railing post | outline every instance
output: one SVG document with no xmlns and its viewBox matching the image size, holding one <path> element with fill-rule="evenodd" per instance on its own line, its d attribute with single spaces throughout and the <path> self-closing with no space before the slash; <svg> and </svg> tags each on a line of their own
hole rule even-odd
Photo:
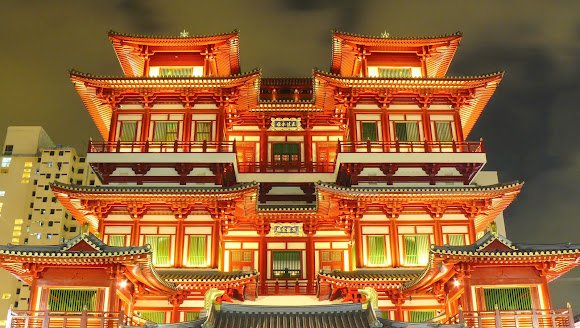
<svg viewBox="0 0 580 328">
<path fill-rule="evenodd" d="M 567 303 L 567 314 L 569 322 L 569 327 L 574 327 L 575 325 L 574 321 L 574 317 L 571 305 L 568 301 Z"/>
<path fill-rule="evenodd" d="M 552 328 L 556 328 L 556 317 L 555 319 L 556 314 L 554 310 L 553 309 L 549 311 L 550 315 L 551 323 Z"/>
<path fill-rule="evenodd" d="M 532 327 L 537 328 L 539 328 L 539 325 L 538 314 L 536 310 L 537 309 L 532 308 Z"/>
<path fill-rule="evenodd" d="M 395 148 L 397 153 L 401 152 L 400 151 L 400 146 L 398 138 L 395 138 Z"/>
<path fill-rule="evenodd" d="M 277 279 L 275 282 L 275 288 L 274 288 L 276 296 L 277 295 L 279 295 L 279 282 Z"/>
<path fill-rule="evenodd" d="M 518 328 L 519 328 L 519 317 L 518 312 L 516 309 L 514 317 L 515 321 L 515 327 Z"/>
<path fill-rule="evenodd" d="M 236 139 L 233 140 L 232 151 L 233 153 L 237 153 L 237 148 Z"/>
<path fill-rule="evenodd" d="M 338 140 L 337 145 L 337 154 L 341 152 L 341 142 L 342 141 Z"/>
<path fill-rule="evenodd" d="M 121 141 L 119 140 L 117 140 L 116 148 L 116 152 L 120 152 L 121 146 Z"/>
<path fill-rule="evenodd" d="M 203 140 L 202 145 L 202 152 L 205 152 L 203 153 L 207 152 L 207 140 Z"/>
<path fill-rule="evenodd" d="M 453 138 L 452 143 L 452 148 L 454 153 L 457 152 L 457 145 L 455 140 Z"/>
<path fill-rule="evenodd" d="M 42 326 L 42 328 L 49 328 L 50 319 L 49 312 L 50 311 L 47 307 L 47 310 L 44 311 Z"/>
<path fill-rule="evenodd" d="M 480 138 L 479 145 L 480 152 L 483 152 L 481 153 L 485 152 L 483 140 L 483 138 Z"/>
<path fill-rule="evenodd" d="M 458 309 L 458 313 L 459 321 L 460 325 L 465 326 L 465 319 L 461 304 L 460 306 L 459 304 Z"/>
<path fill-rule="evenodd" d="M 87 310 L 86 306 L 82 309 L 80 323 L 80 328 L 86 328 L 87 326 Z"/>
<path fill-rule="evenodd" d="M 178 147 L 178 142 L 176 139 L 174 142 L 174 153 L 177 153 Z"/>
<path fill-rule="evenodd" d="M 149 152 L 149 141 L 147 141 L 149 140 L 145 141 L 145 145 L 144 152 L 147 152 L 145 153 Z"/>
<path fill-rule="evenodd" d="M 502 324 L 501 323 L 501 315 L 497 304 L 495 304 L 495 327 L 497 328 L 501 328 Z"/>
<path fill-rule="evenodd" d="M 370 139 L 367 138 L 366 144 L 367 152 L 369 152 L 370 154 L 371 150 L 371 143 Z"/>
<path fill-rule="evenodd" d="M 300 294 L 300 288 L 298 279 L 297 278 L 295 285 L 295 292 L 296 294 Z"/>
</svg>

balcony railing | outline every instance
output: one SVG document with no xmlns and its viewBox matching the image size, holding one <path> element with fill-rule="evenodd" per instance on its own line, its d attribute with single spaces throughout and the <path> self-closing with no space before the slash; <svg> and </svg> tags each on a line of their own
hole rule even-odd
<svg viewBox="0 0 580 328">
<path fill-rule="evenodd" d="M 150 141 L 120 142 L 122 141 L 108 142 L 94 141 L 90 140 L 88 148 L 88 153 L 206 153 L 210 152 L 225 153 L 236 153 L 236 141 L 180 141 L 166 142 Z"/>
<path fill-rule="evenodd" d="M 335 163 L 323 162 L 298 162 L 294 163 L 290 162 L 285 163 L 259 162 L 240 162 L 238 165 L 238 172 L 241 173 L 333 173 L 335 169 Z"/>
<path fill-rule="evenodd" d="M 475 142 L 466 141 L 464 142 L 457 142 L 453 141 L 449 142 L 427 141 L 408 142 L 398 141 L 369 141 L 345 142 L 338 142 L 338 153 L 345 153 L 369 152 L 416 153 L 485 153 L 483 140 Z"/>
<path fill-rule="evenodd" d="M 125 325 L 141 326 L 145 325 L 146 321 L 137 317 L 128 317 L 122 312 L 93 312 L 89 311 L 71 312 L 43 311 L 19 311 L 9 310 L 6 322 L 6 328 L 68 328 L 72 327 L 87 328 L 116 328 Z"/>
<path fill-rule="evenodd" d="M 566 309 L 540 310 L 520 310 L 504 311 L 500 310 L 490 311 L 465 311 L 459 310 L 458 314 L 450 318 L 446 323 L 461 324 L 466 327 L 482 328 L 486 327 L 495 328 L 509 327 L 507 328 L 526 327 L 551 328 L 564 327 L 569 328 L 574 326 L 574 320 L 572 310 L 570 306 Z"/>
</svg>

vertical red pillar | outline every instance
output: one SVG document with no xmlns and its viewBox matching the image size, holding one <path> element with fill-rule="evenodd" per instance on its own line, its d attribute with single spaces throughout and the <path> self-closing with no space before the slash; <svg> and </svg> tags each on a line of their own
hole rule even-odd
<svg viewBox="0 0 580 328">
<path fill-rule="evenodd" d="M 260 233 L 258 265 L 260 277 L 260 290 L 262 295 L 267 295 L 268 293 L 266 284 L 267 276 L 267 246 L 266 239 L 265 235 L 266 235 L 265 231 L 261 231 Z"/>
<path fill-rule="evenodd" d="M 314 245 L 314 241 L 313 236 L 314 232 L 310 231 L 307 236 L 306 251 L 306 269 L 307 287 L 306 294 L 312 294 L 313 292 L 314 280 L 316 276 L 315 267 Z"/>
</svg>

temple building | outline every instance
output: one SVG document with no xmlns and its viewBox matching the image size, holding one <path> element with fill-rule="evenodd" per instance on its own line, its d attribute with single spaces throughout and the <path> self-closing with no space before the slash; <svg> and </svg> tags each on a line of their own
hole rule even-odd
<svg viewBox="0 0 580 328">
<path fill-rule="evenodd" d="M 7 324 L 22 325 L 43 320 L 82 327 L 92 320 L 102 325 L 191 322 L 204 327 L 243 327 L 254 326 L 299 327 L 288 322 L 316 322 L 322 317 L 335 318 L 336 327 L 388 327 L 390 322 L 430 322 L 498 327 L 502 325 L 564 327 L 573 325 L 571 308 L 553 309 L 548 283 L 580 264 L 580 244 L 536 245 L 513 243 L 505 238 L 502 213 L 522 190 L 523 182 L 498 183 L 495 173 L 482 171 L 487 161 L 484 140 L 470 133 L 502 79 L 502 73 L 449 77 L 447 71 L 462 38 L 461 34 L 415 38 L 371 37 L 333 31 L 330 70 L 314 70 L 309 78 L 265 78 L 260 70 L 244 72 L 240 68 L 238 32 L 217 35 L 162 37 L 108 33 L 124 75 L 112 78 L 72 71 L 69 78 L 104 140 L 90 140 L 86 160 L 100 181 L 91 186 L 57 181 L 50 186 L 56 198 L 84 228 L 81 234 L 58 245 L 0 245 L 0 266 L 31 286 L 29 312 L 12 311 Z M 320 303 L 350 303 L 289 309 L 251 305 L 271 295 L 305 295 Z"/>
</svg>

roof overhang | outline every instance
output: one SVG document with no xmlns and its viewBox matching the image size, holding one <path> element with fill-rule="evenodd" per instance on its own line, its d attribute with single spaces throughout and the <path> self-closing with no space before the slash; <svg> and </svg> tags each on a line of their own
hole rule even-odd
<svg viewBox="0 0 580 328">
<path fill-rule="evenodd" d="M 450 35 L 426 37 L 406 38 L 386 37 L 366 36 L 334 31 L 332 37 L 332 56 L 331 71 L 338 74 L 345 75 L 352 75 L 353 68 L 357 53 L 363 46 L 367 51 L 374 52 L 413 53 L 418 56 L 423 55 L 426 59 L 427 73 L 428 77 L 443 77 L 446 73 L 457 49 L 460 43 L 462 36 L 460 32 Z"/>
<path fill-rule="evenodd" d="M 454 98 L 458 103 L 453 105 L 458 105 L 463 133 L 465 137 L 469 134 L 503 77 L 503 73 L 499 72 L 486 75 L 471 77 L 425 78 L 379 78 L 345 77 L 319 71 L 314 71 L 314 95 L 315 103 L 318 107 L 332 110 L 336 104 L 335 99 L 336 93 L 343 89 L 350 92 L 355 91 L 359 94 L 364 93 L 374 94 L 378 96 L 391 97 L 415 95 L 420 96 L 428 95 L 432 97 L 440 97 L 445 99 Z"/>
<path fill-rule="evenodd" d="M 219 73 L 223 76 L 231 75 L 240 73 L 239 54 L 239 36 L 238 31 L 217 35 L 182 37 L 148 36 L 125 34 L 110 31 L 109 36 L 118 59 L 126 76 L 143 76 L 146 57 L 158 52 L 175 52 L 179 51 L 186 52 L 196 52 L 210 50 L 215 54 Z M 207 48 L 212 46 L 212 50 Z"/>
</svg>

